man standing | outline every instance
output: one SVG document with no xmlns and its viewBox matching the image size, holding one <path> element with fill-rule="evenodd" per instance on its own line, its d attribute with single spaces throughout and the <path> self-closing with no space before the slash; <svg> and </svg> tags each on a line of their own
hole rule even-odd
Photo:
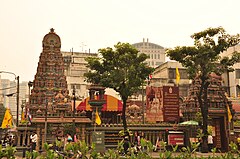
<svg viewBox="0 0 240 159">
<path fill-rule="evenodd" d="M 37 140 L 38 138 L 36 133 L 34 132 L 30 135 L 31 143 L 31 151 L 36 150 L 36 146 Z"/>
<path fill-rule="evenodd" d="M 210 153 L 213 147 L 213 137 L 210 133 L 208 136 L 208 145 L 209 151 Z"/>
</svg>

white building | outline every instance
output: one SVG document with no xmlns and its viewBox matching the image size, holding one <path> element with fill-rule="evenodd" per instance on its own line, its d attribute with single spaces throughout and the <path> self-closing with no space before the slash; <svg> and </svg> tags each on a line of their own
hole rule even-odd
<svg viewBox="0 0 240 159">
<path fill-rule="evenodd" d="M 69 93 L 69 94 L 71 97 L 73 93 L 73 89 L 75 86 L 75 94 L 77 99 L 78 99 L 76 104 L 79 104 L 80 101 L 88 97 L 89 96 L 88 87 L 90 84 L 85 81 L 84 72 L 85 74 L 88 70 L 86 66 L 87 65 L 87 61 L 86 63 L 85 58 L 90 57 L 97 57 L 98 55 L 97 53 L 93 53 L 71 52 L 66 52 L 62 51 L 61 53 L 62 53 L 64 61 L 65 69 L 65 74 L 67 82 Z M 121 99 L 120 98 L 119 94 L 112 89 L 109 89 L 109 88 L 104 91 L 106 91 L 105 94 L 111 95 L 119 99 Z"/>
<path fill-rule="evenodd" d="M 145 39 L 143 39 L 143 42 L 141 42 L 133 44 L 131 44 L 141 52 L 139 53 L 144 53 L 148 55 L 149 57 L 146 61 L 150 67 L 156 68 L 156 67 L 165 62 L 166 57 L 165 55 L 165 51 L 164 47 L 161 46 L 153 43 L 150 43 L 148 39 L 147 40 L 145 43 Z"/>
<path fill-rule="evenodd" d="M 232 72 L 229 72 L 229 74 L 226 73 L 222 75 L 223 79 L 223 84 L 226 88 L 227 89 L 229 88 L 228 92 L 231 97 L 236 97 L 240 95 L 240 63 L 237 63 L 233 65 L 233 68 L 236 70 Z M 226 51 L 225 51 L 220 55 L 222 56 L 226 56 L 231 57 L 233 52 L 235 51 L 240 52 L 240 45 L 236 45 L 236 46 L 230 48 Z"/>
<path fill-rule="evenodd" d="M 86 57 L 95 57 L 98 55 L 95 53 L 90 53 L 72 52 L 64 52 L 62 51 L 63 58 L 64 60 L 65 70 L 65 74 L 67 82 L 69 93 L 71 96 L 73 92 L 73 88 L 75 87 L 76 92 L 75 94 L 78 99 L 83 99 L 87 97 L 88 97 L 88 85 L 89 85 L 85 80 L 84 73 L 88 72 L 87 71 L 87 67 L 86 66 L 87 62 L 85 60 Z"/>
</svg>

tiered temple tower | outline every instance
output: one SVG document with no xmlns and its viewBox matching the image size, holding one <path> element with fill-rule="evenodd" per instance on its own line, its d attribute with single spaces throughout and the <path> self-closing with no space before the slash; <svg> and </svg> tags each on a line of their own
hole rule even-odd
<svg viewBox="0 0 240 159">
<path fill-rule="evenodd" d="M 228 150 L 228 144 L 230 141 L 231 137 L 230 133 L 231 127 L 231 123 L 229 123 L 228 106 L 232 113 L 232 105 L 231 101 L 229 101 L 227 97 L 224 89 L 222 86 L 222 81 L 221 77 L 216 75 L 212 74 L 209 80 L 210 84 L 207 91 L 208 95 L 207 97 L 208 103 L 208 122 L 209 128 L 211 128 L 214 141 L 214 147 L 221 150 L 222 152 Z M 194 79 L 191 86 L 190 85 L 189 93 L 187 97 L 183 103 L 181 110 L 186 121 L 187 120 L 197 120 L 197 117 L 198 118 L 196 114 L 201 111 L 199 105 L 197 95 L 199 92 L 201 84 L 201 80 L 199 78 L 195 78 L 197 79 Z"/>
<path fill-rule="evenodd" d="M 45 110 L 46 104 L 51 103 L 64 103 L 66 110 L 71 110 L 71 104 L 67 101 L 68 96 L 67 83 L 66 78 L 64 74 L 64 64 L 62 55 L 60 51 L 61 46 L 61 42 L 60 38 L 54 31 L 52 28 L 49 33 L 45 35 L 42 42 L 43 50 L 40 56 L 36 74 L 33 83 L 33 88 L 31 92 L 30 101 L 30 112 L 34 119 L 37 113 L 41 114 Z"/>
<path fill-rule="evenodd" d="M 44 36 L 42 43 L 43 50 L 40 56 L 37 69 L 37 72 L 34 79 L 29 102 L 26 106 L 26 108 L 30 113 L 32 117 L 32 123 L 30 127 L 34 129 L 31 130 L 36 130 L 39 137 L 39 142 L 36 148 L 41 149 L 42 145 L 49 140 L 54 140 L 61 137 L 67 133 L 73 134 L 72 135 L 76 134 L 82 141 L 85 137 L 85 132 L 86 124 L 91 123 L 91 120 L 85 116 L 87 114 L 84 112 L 76 113 L 74 107 L 75 102 L 70 100 L 75 99 L 75 97 L 69 97 L 69 92 L 67 88 L 67 83 L 66 78 L 64 74 L 64 64 L 62 55 L 60 51 L 61 47 L 61 42 L 60 38 L 54 31 L 52 28 L 49 33 Z M 23 135 L 23 139 L 28 136 Z M 69 127 L 70 124 L 73 127 Z"/>
</svg>

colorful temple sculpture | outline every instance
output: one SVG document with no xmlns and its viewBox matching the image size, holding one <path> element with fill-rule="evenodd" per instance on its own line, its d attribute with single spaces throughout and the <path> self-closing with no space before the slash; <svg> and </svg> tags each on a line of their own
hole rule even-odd
<svg viewBox="0 0 240 159">
<path fill-rule="evenodd" d="M 232 105 L 231 101 L 229 101 L 227 97 L 224 89 L 222 86 L 222 81 L 221 77 L 216 75 L 212 74 L 209 79 L 210 84 L 208 88 L 208 94 L 207 98 L 209 107 L 208 108 L 208 131 L 213 137 L 213 146 L 215 147 L 222 152 L 226 151 L 228 150 L 228 146 L 232 137 L 231 132 L 232 126 L 232 122 L 230 118 L 231 118 L 233 110 L 232 109 Z M 194 79 L 190 87 L 188 96 L 186 98 L 181 107 L 181 111 L 183 115 L 185 121 L 189 121 L 194 120 L 199 122 L 199 126 L 201 127 L 201 116 L 200 112 L 201 112 L 198 102 L 197 93 L 198 93 L 200 89 L 201 81 L 199 78 L 195 78 L 197 79 Z M 190 136 L 190 138 L 192 137 L 194 136 Z"/>
<path fill-rule="evenodd" d="M 39 138 L 39 142 L 37 145 L 37 149 L 41 149 L 44 142 L 49 142 L 53 140 L 62 138 L 66 134 L 65 129 L 66 125 L 71 125 L 75 127 L 72 133 L 77 134 L 79 139 L 85 139 L 85 128 L 87 124 L 91 123 L 91 119 L 85 117 L 85 112 L 76 112 L 72 101 L 73 98 L 69 96 L 69 91 L 67 88 L 67 83 L 66 78 L 64 74 L 64 65 L 63 58 L 61 52 L 61 42 L 60 38 L 54 31 L 52 28 L 49 33 L 43 37 L 42 45 L 43 49 L 40 55 L 36 74 L 34 79 L 29 102 L 26 108 L 29 115 L 30 113 L 32 118 L 30 127 L 38 134 Z M 29 133 L 22 136 L 28 138 Z"/>
</svg>

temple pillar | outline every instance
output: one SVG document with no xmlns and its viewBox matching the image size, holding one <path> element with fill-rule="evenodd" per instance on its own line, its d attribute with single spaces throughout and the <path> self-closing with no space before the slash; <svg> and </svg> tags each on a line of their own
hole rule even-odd
<svg viewBox="0 0 240 159">
<path fill-rule="evenodd" d="M 45 136 L 43 132 L 41 136 L 42 140 L 42 145 L 41 143 L 42 147 L 44 144 Z"/>
<path fill-rule="evenodd" d="M 86 129 L 85 124 L 82 124 L 81 130 L 82 128 L 81 133 L 81 140 L 84 141 L 85 139 L 85 133 Z"/>
<path fill-rule="evenodd" d="M 20 146 L 21 134 L 20 132 L 17 136 L 18 140 L 17 138 L 17 146 Z"/>
<path fill-rule="evenodd" d="M 36 145 L 36 151 L 39 151 L 39 143 L 40 139 L 39 141 L 40 133 L 40 128 L 38 126 L 37 131 L 38 132 L 36 132 L 38 137 Z"/>
</svg>

